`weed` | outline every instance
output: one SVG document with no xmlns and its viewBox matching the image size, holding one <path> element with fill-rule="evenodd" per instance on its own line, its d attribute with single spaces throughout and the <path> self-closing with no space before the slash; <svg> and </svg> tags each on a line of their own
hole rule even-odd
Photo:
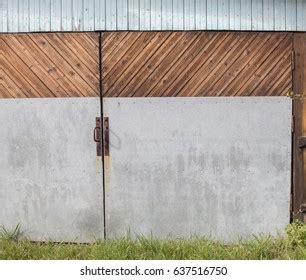
<svg viewBox="0 0 306 280">
<path fill-rule="evenodd" d="M 6 240 L 18 242 L 21 236 L 20 224 L 17 224 L 17 225 L 14 229 L 10 230 L 7 229 L 3 226 L 0 227 L 0 238 Z"/>
<path fill-rule="evenodd" d="M 291 246 L 295 247 L 298 246 L 306 246 L 306 225 L 298 221 L 287 226 L 286 231 L 288 236 L 288 240 Z"/>
</svg>

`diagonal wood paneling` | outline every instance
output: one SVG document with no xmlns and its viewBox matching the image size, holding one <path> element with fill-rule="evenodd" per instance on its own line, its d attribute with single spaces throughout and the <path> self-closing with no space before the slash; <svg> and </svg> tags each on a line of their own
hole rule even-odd
<svg viewBox="0 0 306 280">
<path fill-rule="evenodd" d="M 27 34 L 5 35 L 0 35 L 0 63 L 1 67 L 0 71 L 0 98 L 52 97 L 64 97 L 99 96 L 99 38 L 97 33 L 42 33 L 40 34 Z"/>
<path fill-rule="evenodd" d="M 104 96 L 110 97 L 179 96 L 275 96 L 285 95 L 292 87 L 292 33 L 237 32 L 124 32 L 103 34 L 102 56 L 103 60 L 103 88 Z"/>
</svg>

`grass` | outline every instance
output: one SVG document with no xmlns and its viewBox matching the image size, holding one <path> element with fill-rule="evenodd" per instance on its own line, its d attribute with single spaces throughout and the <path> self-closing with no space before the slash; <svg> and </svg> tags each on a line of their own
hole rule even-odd
<svg viewBox="0 0 306 280">
<path fill-rule="evenodd" d="M 141 237 L 135 240 L 128 238 L 118 240 L 102 241 L 89 245 L 81 244 L 38 243 L 33 243 L 26 240 L 20 240 L 20 229 L 18 225 L 13 231 L 9 231 L 2 228 L 0 235 L 0 259 L 9 260 L 13 259 L 24 260 L 65 260 L 69 259 L 76 260 L 155 260 L 205 260 L 209 259 L 216 260 L 246 260 L 301 259 L 306 260 L 306 226 L 299 223 L 295 223 L 287 227 L 287 236 L 253 238 L 253 240 L 228 245 L 198 238 L 185 239 L 159 240 L 151 238 L 145 238 Z"/>
<path fill-rule="evenodd" d="M 8 230 L 4 227 L 2 226 L 0 229 L 0 238 L 3 240 L 8 240 L 18 242 L 19 238 L 20 240 L 21 233 L 20 228 L 20 224 L 19 224 L 12 230 Z"/>
</svg>

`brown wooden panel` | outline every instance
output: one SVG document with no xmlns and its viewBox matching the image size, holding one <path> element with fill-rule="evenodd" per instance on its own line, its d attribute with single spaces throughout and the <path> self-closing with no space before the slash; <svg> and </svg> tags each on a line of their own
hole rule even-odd
<svg viewBox="0 0 306 280">
<path fill-rule="evenodd" d="M 103 62 L 103 88 L 104 96 L 113 97 L 176 96 L 275 96 L 286 95 L 292 88 L 292 62 L 291 58 L 293 39 L 291 33 L 238 32 L 113 32 L 103 34 L 102 58 Z"/>
<path fill-rule="evenodd" d="M 299 137 L 306 136 L 306 104 L 305 100 L 306 92 L 306 34 L 298 33 L 294 35 L 295 68 L 293 74 L 293 81 L 294 93 L 297 97 L 294 101 L 294 107 L 295 125 L 293 141 L 293 151 L 294 149 L 293 158 L 293 218 L 298 219 L 305 220 L 306 211 L 303 216 L 303 209 L 302 205 L 306 205 L 306 185 L 305 181 L 306 175 L 306 150 L 299 148 L 298 143 Z"/>
<path fill-rule="evenodd" d="M 42 34 L 6 34 L 0 35 L 0 63 L 1 67 L 0 78 L 1 83 L 0 90 L 0 98 L 45 97 L 64 97 L 99 96 L 99 34 L 95 33 L 46 33 Z"/>
</svg>

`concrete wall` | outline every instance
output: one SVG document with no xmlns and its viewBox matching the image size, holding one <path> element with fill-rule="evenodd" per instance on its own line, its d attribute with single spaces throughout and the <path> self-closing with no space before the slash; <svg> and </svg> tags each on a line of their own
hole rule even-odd
<svg viewBox="0 0 306 280">
<path fill-rule="evenodd" d="M 100 115 L 100 103 L 99 98 L 69 99 L 20 99 L 0 100 L 0 224 L 9 229 L 15 227 L 19 222 L 25 236 L 33 240 L 80 241 L 91 241 L 97 238 L 103 238 L 104 225 L 103 220 L 103 198 L 102 167 L 101 158 L 96 158 L 96 147 L 93 141 L 93 129 L 95 125 L 95 117 Z"/>
<path fill-rule="evenodd" d="M 133 236 L 140 234 L 153 234 L 160 237 L 171 235 L 176 236 L 202 235 L 227 241 L 256 234 L 273 234 L 284 229 L 289 222 L 291 175 L 291 99 L 282 97 L 218 98 L 104 98 L 104 114 L 110 120 L 110 156 L 105 158 L 105 173 L 106 203 L 105 207 L 107 238 L 125 236 L 129 230 Z M 20 99 L 0 100 L 0 224 L 10 229 L 20 224 L 25 236 L 33 240 L 79 241 L 86 242 L 103 238 L 104 228 L 102 167 L 101 158 L 96 158 L 96 145 L 93 141 L 93 130 L 96 118 L 100 113 L 99 98 L 72 98 L 68 99 Z"/>
<path fill-rule="evenodd" d="M 161 237 L 171 235 L 176 236 L 203 235 L 213 238 L 229 241 L 236 240 L 239 236 L 248 237 L 254 234 L 274 234 L 283 230 L 289 222 L 290 211 L 291 161 L 291 98 L 281 97 L 268 97 L 224 98 L 104 98 L 104 115 L 109 117 L 110 131 L 110 156 L 105 159 L 106 193 L 106 228 L 108 237 L 117 237 L 126 234 L 129 230 L 132 235 L 142 234 L 147 235 L 152 234 Z"/>
</svg>

